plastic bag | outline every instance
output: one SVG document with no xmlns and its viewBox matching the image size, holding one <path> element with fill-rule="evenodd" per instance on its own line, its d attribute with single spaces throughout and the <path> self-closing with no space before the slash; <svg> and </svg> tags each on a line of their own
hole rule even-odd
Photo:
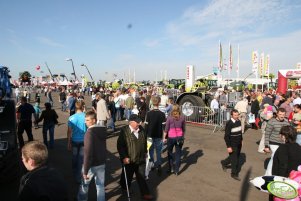
<svg viewBox="0 0 301 201">
<path fill-rule="evenodd" d="M 255 115 L 250 113 L 249 116 L 248 123 L 251 123 L 249 124 L 254 123 L 255 123 Z"/>
</svg>

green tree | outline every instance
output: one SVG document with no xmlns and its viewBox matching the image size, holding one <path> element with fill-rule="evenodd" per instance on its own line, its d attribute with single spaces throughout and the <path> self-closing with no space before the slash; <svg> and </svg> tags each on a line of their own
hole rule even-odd
<svg viewBox="0 0 301 201">
<path fill-rule="evenodd" d="M 27 71 L 25 71 L 20 74 L 20 78 L 21 82 L 30 82 L 31 78 L 31 74 Z"/>
</svg>

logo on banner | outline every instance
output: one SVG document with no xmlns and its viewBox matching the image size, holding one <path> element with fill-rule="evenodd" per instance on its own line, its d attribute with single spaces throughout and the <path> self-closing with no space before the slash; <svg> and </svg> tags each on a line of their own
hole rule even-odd
<svg viewBox="0 0 301 201">
<path fill-rule="evenodd" d="M 287 71 L 286 73 L 286 77 L 300 76 L 301 75 L 301 71 Z"/>
<path fill-rule="evenodd" d="M 190 78 L 190 68 L 191 67 L 187 66 L 186 77 L 187 80 L 191 79 Z"/>
<path fill-rule="evenodd" d="M 292 199 L 297 197 L 298 195 L 298 193 L 296 189 L 291 185 L 287 183 L 278 181 L 272 181 L 274 182 L 270 182 L 267 186 L 268 191 L 275 196 L 284 199 Z"/>
</svg>

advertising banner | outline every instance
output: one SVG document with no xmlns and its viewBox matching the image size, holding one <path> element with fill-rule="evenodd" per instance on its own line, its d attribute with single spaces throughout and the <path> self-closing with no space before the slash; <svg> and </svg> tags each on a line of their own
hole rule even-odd
<svg viewBox="0 0 301 201">
<path fill-rule="evenodd" d="M 186 92 L 189 92 L 194 84 L 195 75 L 194 72 L 194 66 L 192 65 L 187 65 L 186 68 L 186 79 L 185 88 Z"/>
<path fill-rule="evenodd" d="M 265 65 L 265 70 L 264 75 L 267 76 L 269 75 L 270 69 L 270 55 L 268 55 L 266 56 Z"/>
<path fill-rule="evenodd" d="M 259 72 L 258 71 L 258 52 L 257 51 L 253 51 L 252 54 L 252 71 L 255 73 Z"/>
<path fill-rule="evenodd" d="M 264 74 L 263 70 L 264 72 L 264 53 L 261 53 L 260 57 L 259 66 L 259 73 L 258 71 L 259 75 L 259 76 L 263 76 Z"/>
</svg>

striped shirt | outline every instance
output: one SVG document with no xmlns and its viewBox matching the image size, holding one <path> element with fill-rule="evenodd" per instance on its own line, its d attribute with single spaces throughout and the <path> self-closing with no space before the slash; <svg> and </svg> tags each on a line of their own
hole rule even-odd
<svg viewBox="0 0 301 201">
<path fill-rule="evenodd" d="M 282 127 L 283 126 L 289 125 L 288 121 L 285 119 L 282 121 L 279 120 L 275 118 L 271 118 L 267 123 L 265 131 L 265 147 L 268 147 L 270 144 L 279 145 L 283 143 L 280 137 L 280 130 Z"/>
</svg>

